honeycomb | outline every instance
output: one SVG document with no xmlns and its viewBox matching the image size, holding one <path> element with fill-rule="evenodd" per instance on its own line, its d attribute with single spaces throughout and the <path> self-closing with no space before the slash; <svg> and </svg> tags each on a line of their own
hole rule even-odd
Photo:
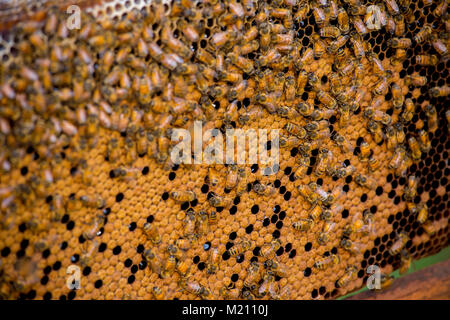
<svg viewBox="0 0 450 320">
<path fill-rule="evenodd" d="M 407 271 L 412 260 L 437 253 L 449 244 L 448 153 L 449 148 L 448 25 L 447 1 L 326 1 L 178 0 L 170 1 L 118 0 L 101 3 L 78 1 L 82 8 L 81 29 L 67 29 L 65 8 L 73 2 L 37 1 L 20 1 L 16 6 L 0 5 L 3 32 L 0 44 L 0 136 L 1 140 L 0 297 L 10 299 L 334 299 L 365 286 L 368 266 L 377 264 L 383 271 L 383 287 L 388 287 L 392 270 Z M 281 130 L 279 141 L 267 141 L 266 150 L 279 143 L 279 163 L 263 169 L 263 165 L 173 164 L 168 156 L 173 144 L 169 138 L 174 127 L 192 129 L 195 119 L 219 133 L 231 128 Z M 70 266 L 80 267 L 80 287 L 71 289 L 67 282 Z"/>
</svg>

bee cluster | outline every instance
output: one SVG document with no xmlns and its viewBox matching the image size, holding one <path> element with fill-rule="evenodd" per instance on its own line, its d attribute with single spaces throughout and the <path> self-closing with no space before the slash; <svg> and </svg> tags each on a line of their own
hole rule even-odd
<svg viewBox="0 0 450 320">
<path fill-rule="evenodd" d="M 446 1 L 270 0 L 150 1 L 117 1 L 90 8 L 93 15 L 82 12 L 81 29 L 68 30 L 64 13 L 54 6 L 9 30 L 13 42 L 0 67 L 0 180 L 0 291 L 1 298 L 170 299 L 304 299 L 335 298 L 365 285 L 367 266 L 377 264 L 383 269 L 382 287 L 391 285 L 390 272 L 398 268 L 404 274 L 414 259 L 432 254 L 448 245 L 448 148 L 448 75 L 449 19 Z M 169 158 L 173 128 L 193 129 L 194 120 L 201 120 L 205 129 L 254 128 L 279 129 L 280 162 L 262 170 L 256 165 L 174 165 Z M 66 287 L 66 268 L 73 264 L 81 269 L 81 289 L 71 290 Z M 126 7 L 127 14 L 113 15 Z"/>
</svg>

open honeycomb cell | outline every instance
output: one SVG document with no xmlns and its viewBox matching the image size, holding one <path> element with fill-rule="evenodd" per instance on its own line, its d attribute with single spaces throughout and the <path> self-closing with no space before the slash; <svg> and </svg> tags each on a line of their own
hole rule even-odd
<svg viewBox="0 0 450 320">
<path fill-rule="evenodd" d="M 446 1 L 232 0 L 25 1 L 12 5 L 0 1 L 1 38 L 0 43 L 0 298 L 10 299 L 334 299 L 365 286 L 370 265 L 380 266 L 386 288 L 393 270 L 408 271 L 411 261 L 435 254 L 449 245 L 449 109 L 449 16 Z M 280 131 L 278 141 L 268 140 L 260 147 L 272 152 L 279 145 L 278 163 L 215 164 L 175 164 L 170 153 L 176 143 L 170 139 L 175 128 L 193 132 L 195 120 L 212 130 L 210 141 L 230 129 Z M 67 6 L 75 2 L 81 9 L 80 28 L 69 28 Z M 236 152 L 249 152 L 249 145 L 239 145 Z M 70 281 L 71 275 L 77 275 L 78 289 Z"/>
</svg>

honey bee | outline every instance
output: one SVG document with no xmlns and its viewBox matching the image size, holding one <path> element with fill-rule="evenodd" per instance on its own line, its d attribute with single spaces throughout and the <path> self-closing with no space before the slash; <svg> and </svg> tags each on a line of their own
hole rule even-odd
<svg viewBox="0 0 450 320">
<path fill-rule="evenodd" d="M 267 185 L 259 183 L 255 183 L 254 185 L 253 183 L 253 191 L 258 194 L 264 196 L 270 196 L 274 194 L 275 192 L 275 188 L 270 185 Z"/>
<path fill-rule="evenodd" d="M 439 61 L 436 55 L 417 55 L 415 56 L 416 62 L 417 64 L 423 66 L 433 66 L 437 65 L 438 61 Z"/>
<path fill-rule="evenodd" d="M 229 198 L 221 196 L 215 195 L 213 195 L 208 201 L 210 205 L 217 208 L 218 207 L 222 207 L 226 208 L 230 206 L 231 205 L 231 201 Z"/>
<path fill-rule="evenodd" d="M 364 116 L 375 121 L 377 121 L 382 123 L 385 125 L 390 125 L 392 121 L 391 117 L 387 114 L 386 113 L 379 110 L 375 110 L 375 109 L 371 107 L 364 109 Z"/>
<path fill-rule="evenodd" d="M 194 191 L 174 191 L 170 193 L 170 197 L 174 200 L 180 202 L 189 202 L 193 201 L 198 198 L 197 197 Z"/>
<path fill-rule="evenodd" d="M 371 178 L 367 176 L 360 174 L 355 177 L 355 182 L 359 185 L 366 188 L 371 189 L 375 189 L 376 187 L 376 182 Z"/>
<path fill-rule="evenodd" d="M 342 151 L 343 152 L 353 152 L 354 148 L 352 144 L 343 136 L 340 134 L 336 132 L 336 133 L 333 138 L 333 140 Z"/>
<path fill-rule="evenodd" d="M 183 278 L 187 278 L 190 272 L 190 266 L 184 261 L 179 261 L 176 266 L 176 272 Z"/>
<path fill-rule="evenodd" d="M 207 271 L 208 274 L 214 274 L 219 270 L 219 266 L 220 256 L 217 248 L 213 248 L 215 249 L 212 249 L 209 255 L 209 259 Z"/>
<path fill-rule="evenodd" d="M 441 2 L 440 2 L 436 7 L 433 12 L 433 15 L 436 17 L 440 17 L 446 14 L 448 6 L 448 3 L 445 1 Z"/>
<path fill-rule="evenodd" d="M 395 109 L 400 110 L 401 110 L 402 107 L 405 100 L 405 98 L 399 85 L 395 83 L 394 82 L 391 86 L 391 91 L 393 99 L 393 105 Z"/>
<path fill-rule="evenodd" d="M 389 249 L 389 251 L 390 255 L 394 256 L 401 252 L 401 251 L 405 246 L 409 239 L 408 235 L 405 233 L 403 232 L 399 234 L 398 235 L 397 239 Z"/>
<path fill-rule="evenodd" d="M 326 92 L 322 90 L 319 90 L 317 93 L 317 97 L 319 100 L 326 108 L 331 109 L 335 109 L 337 106 L 337 101 L 330 95 Z"/>
<path fill-rule="evenodd" d="M 235 288 L 231 289 L 224 286 L 219 291 L 220 296 L 224 298 L 226 300 L 238 300 L 241 294 L 240 290 L 237 288 Z"/>
<path fill-rule="evenodd" d="M 282 117 L 289 119 L 295 119 L 299 117 L 301 115 L 293 108 L 291 108 L 286 106 L 282 106 L 277 110 L 277 114 L 281 116 Z"/>
<path fill-rule="evenodd" d="M 318 241 L 319 245 L 324 245 L 328 243 L 329 242 L 332 235 L 332 233 L 336 225 L 335 223 L 330 221 L 326 221 L 324 224 L 322 231 L 319 234 L 317 238 L 317 243 Z"/>
<path fill-rule="evenodd" d="M 326 16 L 324 10 L 317 5 L 316 4 L 312 5 L 310 4 L 312 11 L 313 9 L 313 14 L 315 21 L 316 24 L 320 27 L 324 25 L 326 20 Z"/>
<path fill-rule="evenodd" d="M 260 256 L 263 257 L 267 259 L 272 259 L 275 257 L 276 251 L 281 247 L 281 243 L 277 238 L 269 243 L 264 244 L 261 248 L 260 251 Z"/>
<path fill-rule="evenodd" d="M 427 125 L 428 123 L 428 131 L 430 132 L 434 132 L 437 130 L 438 126 L 438 121 L 436 109 L 435 107 L 431 105 L 427 105 L 424 109 L 426 114 L 428 118 Z"/>
<path fill-rule="evenodd" d="M 414 137 L 410 137 L 408 140 L 408 144 L 411 150 L 411 155 L 414 160 L 417 160 L 421 158 L 422 154 L 419 143 L 418 142 Z"/>
<path fill-rule="evenodd" d="M 385 137 L 385 136 L 380 126 L 376 121 L 370 120 L 368 123 L 368 128 L 369 132 L 371 132 L 373 138 L 375 142 L 375 143 L 379 144 L 383 142 Z"/>
<path fill-rule="evenodd" d="M 233 257 L 243 253 L 250 249 L 253 244 L 252 245 L 252 241 L 248 240 L 249 239 L 244 238 L 236 245 L 228 250 L 228 253 Z"/>
<path fill-rule="evenodd" d="M 161 288 L 154 286 L 152 289 L 152 293 L 153 297 L 157 300 L 165 300 L 165 296 Z"/>
<path fill-rule="evenodd" d="M 399 272 L 400 274 L 404 274 L 408 272 L 411 266 L 412 260 L 412 258 L 404 248 L 401 252 L 401 256 Z"/>
<path fill-rule="evenodd" d="M 315 193 L 317 186 L 318 185 L 312 184 L 311 183 L 308 185 L 299 185 L 297 188 L 301 196 L 311 204 L 315 204 L 316 203 L 318 199 L 318 195 Z"/>
<path fill-rule="evenodd" d="M 353 265 L 351 265 L 346 267 L 346 272 L 342 277 L 338 279 L 336 283 L 337 287 L 342 288 L 346 287 L 349 283 L 355 279 L 357 275 L 357 267 Z"/>
<path fill-rule="evenodd" d="M 305 70 L 301 70 L 298 75 L 297 80 L 297 90 L 296 94 L 299 96 L 303 95 L 304 89 L 308 81 L 308 74 Z M 302 114 L 301 107 L 308 107 L 309 105 L 305 103 L 301 103 L 297 106 L 297 110 Z"/>
<path fill-rule="evenodd" d="M 431 148 L 431 142 L 429 138 L 428 133 L 424 130 L 420 130 L 418 134 L 419 134 L 420 147 L 423 152 L 428 152 Z"/>
<path fill-rule="evenodd" d="M 413 38 L 415 42 L 419 44 L 423 42 L 428 39 L 431 35 L 432 33 L 432 29 L 430 25 L 426 25 L 416 34 L 415 34 Z"/>
<path fill-rule="evenodd" d="M 345 9 L 339 7 L 337 17 L 339 29 L 340 30 L 342 34 L 347 34 L 349 31 L 350 30 L 349 19 L 348 15 Z"/>
<path fill-rule="evenodd" d="M 428 206 L 425 204 L 420 204 L 416 210 L 416 211 L 418 210 L 417 220 L 420 224 L 424 224 L 427 220 L 428 216 Z M 415 210 L 411 210 L 409 211 L 413 211 Z"/>
<path fill-rule="evenodd" d="M 405 80 L 407 85 L 420 86 L 425 86 L 427 83 L 427 78 L 426 76 L 414 75 L 410 75 L 406 77 L 405 76 Z"/>
<path fill-rule="evenodd" d="M 389 275 L 387 275 L 383 273 L 381 273 L 381 277 L 380 282 L 381 289 L 379 290 L 385 290 L 392 285 L 394 281 L 394 277 Z"/>
<path fill-rule="evenodd" d="M 306 130 L 303 128 L 291 122 L 288 122 L 284 127 L 284 128 L 289 134 L 294 135 L 301 139 L 305 138 L 306 136 Z"/>
<path fill-rule="evenodd" d="M 359 35 L 364 35 L 369 32 L 368 31 L 364 23 L 361 18 L 357 16 L 353 16 L 351 20 L 356 30 Z"/>
<path fill-rule="evenodd" d="M 310 160 L 308 157 L 300 157 L 298 161 L 299 166 L 297 168 L 294 173 L 294 177 L 295 179 L 299 179 L 303 178 L 306 174 L 309 166 Z"/>
<path fill-rule="evenodd" d="M 175 246 L 180 249 L 185 251 L 189 250 L 191 246 L 191 242 L 188 240 L 184 238 L 178 238 L 174 243 Z"/>
<path fill-rule="evenodd" d="M 275 276 L 272 271 L 271 273 L 270 271 L 264 275 L 263 280 L 261 284 L 258 289 L 258 297 L 262 297 L 264 296 L 271 291 L 273 292 L 276 290 L 272 288 L 275 284 Z"/>
<path fill-rule="evenodd" d="M 184 221 L 184 227 L 183 234 L 186 238 L 191 240 L 196 237 L 196 216 L 194 211 L 188 211 L 186 215 L 186 217 Z"/>
<path fill-rule="evenodd" d="M 321 28 L 319 32 L 321 37 L 328 38 L 338 38 L 341 34 L 340 29 L 336 27 L 332 26 L 329 26 Z"/>
<path fill-rule="evenodd" d="M 309 2 L 302 2 L 299 6 L 296 13 L 294 15 L 294 20 L 299 21 L 297 22 L 305 20 L 309 11 L 310 11 L 310 7 Z"/>
<path fill-rule="evenodd" d="M 301 219 L 298 221 L 293 223 L 292 226 L 295 230 L 304 232 L 305 231 L 309 231 L 312 227 L 314 225 L 314 221 L 310 219 Z"/>
<path fill-rule="evenodd" d="M 146 222 L 143 227 L 143 231 L 152 242 L 154 244 L 159 244 L 161 241 L 161 237 L 157 229 L 154 225 L 147 222 Z"/>
<path fill-rule="evenodd" d="M 104 199 L 99 196 L 94 194 L 89 196 L 85 195 L 80 197 L 80 200 L 84 206 L 92 208 L 100 209 L 104 207 L 106 203 Z"/>
<path fill-rule="evenodd" d="M 429 92 L 432 97 L 445 97 L 449 95 L 450 93 L 450 87 L 448 86 L 444 86 L 440 87 L 436 87 L 430 88 Z"/>
<path fill-rule="evenodd" d="M 340 258 L 338 255 L 332 254 L 330 255 L 317 260 L 314 264 L 313 267 L 319 270 L 324 270 L 332 266 L 339 264 L 340 260 Z"/>
<path fill-rule="evenodd" d="M 198 215 L 197 234 L 199 237 L 203 236 L 207 234 L 209 230 L 208 215 L 205 211 L 200 211 Z"/>
<path fill-rule="evenodd" d="M 361 245 L 359 244 L 355 244 L 352 240 L 344 238 L 343 238 L 340 243 L 340 246 L 345 250 L 353 255 L 356 255 L 361 253 Z"/>
<path fill-rule="evenodd" d="M 162 266 L 162 262 L 161 258 L 150 249 L 146 249 L 143 254 L 143 258 L 148 262 L 149 267 L 152 271 L 153 272 L 159 275 L 161 275 L 161 271 L 163 270 Z"/>
<path fill-rule="evenodd" d="M 256 288 L 258 283 L 261 279 L 261 269 L 260 265 L 256 260 L 249 265 L 246 278 L 244 280 L 243 286 L 248 289 L 254 292 Z"/>
</svg>

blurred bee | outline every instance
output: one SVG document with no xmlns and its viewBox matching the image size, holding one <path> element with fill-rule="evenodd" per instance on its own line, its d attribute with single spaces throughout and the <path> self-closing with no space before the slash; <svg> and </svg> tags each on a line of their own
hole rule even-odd
<svg viewBox="0 0 450 320">
<path fill-rule="evenodd" d="M 405 83 L 406 85 L 421 86 L 425 86 L 427 83 L 427 78 L 426 76 L 414 75 L 407 75 L 409 76 L 405 77 Z"/>
<path fill-rule="evenodd" d="M 182 250 L 186 251 L 190 249 L 191 247 L 191 242 L 189 240 L 182 238 L 178 238 L 174 243 L 174 245 Z"/>
<path fill-rule="evenodd" d="M 308 185 L 299 185 L 297 188 L 301 196 L 311 204 L 315 204 L 318 200 L 318 195 L 315 193 L 317 185 L 311 183 Z"/>
<path fill-rule="evenodd" d="M 249 265 L 246 278 L 244 279 L 243 286 L 248 289 L 254 292 L 256 288 L 258 283 L 261 279 L 261 269 L 260 265 L 256 260 Z"/>
<path fill-rule="evenodd" d="M 450 87 L 448 86 L 444 86 L 440 87 L 434 87 L 429 89 L 429 92 L 432 97 L 448 97 L 446 96 L 450 95 Z"/>
<path fill-rule="evenodd" d="M 394 277 L 389 275 L 387 275 L 383 273 L 381 273 L 381 277 L 380 281 L 381 289 L 379 290 L 385 290 L 391 286 L 393 286 L 392 285 L 394 281 Z"/>
<path fill-rule="evenodd" d="M 228 253 L 233 257 L 243 253 L 251 248 L 252 244 L 253 243 L 245 238 L 244 238 L 236 245 L 228 250 Z"/>
<path fill-rule="evenodd" d="M 305 138 L 306 136 L 306 130 L 303 128 L 295 124 L 290 122 L 285 125 L 284 128 L 288 133 L 296 136 L 301 139 Z"/>
<path fill-rule="evenodd" d="M 315 21 L 316 24 L 320 27 L 321 27 L 325 24 L 326 18 L 325 11 L 316 4 L 310 4 L 312 11 L 313 9 L 313 14 Z"/>
<path fill-rule="evenodd" d="M 408 140 L 408 144 L 411 150 L 411 155 L 414 160 L 417 160 L 421 158 L 422 154 L 419 143 L 418 142 L 414 137 L 410 137 Z"/>
<path fill-rule="evenodd" d="M 423 42 L 428 39 L 431 35 L 432 33 L 432 29 L 430 25 L 426 25 L 416 34 L 415 34 L 413 38 L 415 42 L 419 44 Z"/>
<path fill-rule="evenodd" d="M 350 28 L 349 22 L 349 18 L 347 13 L 346 10 L 341 7 L 338 10 L 337 18 L 338 22 L 339 29 L 342 34 L 346 34 L 349 32 Z"/>
<path fill-rule="evenodd" d="M 236 165 L 232 165 L 228 167 L 226 180 L 225 183 L 225 187 L 227 190 L 231 190 L 236 187 L 236 186 L 238 182 L 238 170 Z"/>
<path fill-rule="evenodd" d="M 335 223 L 330 221 L 326 221 L 321 232 L 319 234 L 317 238 L 317 243 L 318 241 L 319 245 L 324 245 L 328 243 L 329 242 L 332 235 L 332 233 L 336 225 Z"/>
<path fill-rule="evenodd" d="M 214 194 L 208 201 L 210 205 L 217 208 L 218 207 L 222 207 L 226 208 L 230 206 L 231 205 L 231 201 L 229 198 L 217 195 Z"/>
<path fill-rule="evenodd" d="M 157 244 L 161 243 L 161 237 L 157 229 L 154 225 L 147 222 L 146 222 L 143 227 L 143 230 L 147 237 L 151 240 L 153 244 Z"/>
<path fill-rule="evenodd" d="M 299 96 L 303 95 L 304 89 L 308 81 L 308 74 L 305 70 L 301 70 L 298 75 L 297 80 L 297 90 L 296 94 Z M 304 115 L 301 110 L 302 107 L 305 108 L 309 106 L 308 104 L 302 102 L 297 106 L 297 110 L 302 114 Z"/>
<path fill-rule="evenodd" d="M 428 216 L 428 206 L 425 204 L 420 204 L 416 210 L 414 211 L 418 211 L 417 220 L 420 224 L 424 224 L 427 220 Z M 409 210 L 412 211 L 414 210 Z"/>
<path fill-rule="evenodd" d="M 275 188 L 269 185 L 267 185 L 259 183 L 255 183 L 254 185 L 253 183 L 253 191 L 258 194 L 264 196 L 269 196 L 275 193 Z"/>
<path fill-rule="evenodd" d="M 365 187 L 369 189 L 375 189 L 376 187 L 376 182 L 371 178 L 367 176 L 360 174 L 355 177 L 355 182 L 359 185 L 363 187 Z"/>
<path fill-rule="evenodd" d="M 277 110 L 277 114 L 282 117 L 285 118 L 293 120 L 294 119 L 298 118 L 300 115 L 294 108 L 291 108 L 286 106 L 282 106 Z"/>
<path fill-rule="evenodd" d="M 352 240 L 344 238 L 343 238 L 340 243 L 340 246 L 345 250 L 353 255 L 356 255 L 361 253 L 361 245 L 357 244 L 355 244 Z"/>
<path fill-rule="evenodd" d="M 438 61 L 438 59 L 436 55 L 417 55 L 415 56 L 416 62 L 417 64 L 423 66 L 433 66 L 437 65 Z"/>
<path fill-rule="evenodd" d="M 305 20 L 310 10 L 310 7 L 309 2 L 301 2 L 295 14 L 294 15 L 294 20 L 298 21 L 297 22 Z"/>
<path fill-rule="evenodd" d="M 175 255 L 172 255 L 171 253 L 167 259 L 164 266 L 163 271 L 162 271 L 160 276 L 164 279 L 172 275 L 175 270 L 177 262 Z"/>
<path fill-rule="evenodd" d="M 401 15 L 396 15 L 395 17 L 394 15 L 395 29 L 394 33 L 397 37 L 401 37 L 405 35 L 406 28 L 405 23 L 404 17 Z"/>
<path fill-rule="evenodd" d="M 281 242 L 277 239 L 276 239 L 271 242 L 265 244 L 261 247 L 259 256 L 266 258 L 267 259 L 273 259 L 275 256 L 276 252 L 281 246 Z"/>
<path fill-rule="evenodd" d="M 160 287 L 154 286 L 152 289 L 152 293 L 153 297 L 157 300 L 165 300 L 165 296 L 163 292 Z"/>
<path fill-rule="evenodd" d="M 425 112 L 428 118 L 427 125 L 428 123 L 428 131 L 433 133 L 434 132 L 437 130 L 438 126 L 438 122 L 437 113 L 435 107 L 431 105 L 426 105 L 424 109 Z"/>
<path fill-rule="evenodd" d="M 398 254 L 405 246 L 409 239 L 408 235 L 406 233 L 402 232 L 403 233 L 398 234 L 397 240 L 395 241 L 389 249 L 389 251 L 390 255 L 394 256 Z"/>
<path fill-rule="evenodd" d="M 215 274 L 219 269 L 219 265 L 220 257 L 219 252 L 217 248 L 213 248 L 215 249 L 210 250 L 208 266 L 207 271 L 208 274 Z"/>
<path fill-rule="evenodd" d="M 220 296 L 224 298 L 226 300 L 238 300 L 241 294 L 240 290 L 238 288 L 234 288 L 232 289 L 224 286 L 219 291 Z"/>
<path fill-rule="evenodd" d="M 393 105 L 395 109 L 400 110 L 401 110 L 402 107 L 405 100 L 405 98 L 403 94 L 402 93 L 401 87 L 398 84 L 394 83 L 391 86 L 391 90 L 393 101 Z"/>
<path fill-rule="evenodd" d="M 436 232 L 436 228 L 434 224 L 430 221 L 426 221 L 422 226 L 422 227 L 427 234 L 429 236 L 433 236 Z"/>
<path fill-rule="evenodd" d="M 371 132 L 373 138 L 375 142 L 375 143 L 379 144 L 383 142 L 385 136 L 380 126 L 376 121 L 370 120 L 368 123 L 368 128 L 369 132 Z"/>
<path fill-rule="evenodd" d="M 321 37 L 328 38 L 338 38 L 341 34 L 340 29 L 336 27 L 332 26 L 328 26 L 320 29 L 319 33 Z"/>
<path fill-rule="evenodd" d="M 294 177 L 295 179 L 299 179 L 303 178 L 306 174 L 310 163 L 310 161 L 309 157 L 300 157 L 298 161 L 298 166 L 294 173 Z"/>
<path fill-rule="evenodd" d="M 239 176 L 238 181 L 238 183 L 236 189 L 236 194 L 237 196 L 241 196 L 247 189 L 247 177 L 246 170 L 243 168 L 239 168 L 238 171 Z"/>
<path fill-rule="evenodd" d="M 364 162 L 368 161 L 368 160 L 372 153 L 370 146 L 366 141 L 362 141 L 360 145 L 360 152 L 359 157 L 360 161 Z"/>
<path fill-rule="evenodd" d="M 258 289 L 258 293 L 257 297 L 264 297 L 270 291 L 276 291 L 272 288 L 275 284 L 275 275 L 271 272 L 269 271 L 264 275 L 263 280 L 261 284 Z"/>
<path fill-rule="evenodd" d="M 412 43 L 410 38 L 392 38 L 387 41 L 387 45 L 393 48 L 397 48 L 406 49 L 410 47 Z"/>
<path fill-rule="evenodd" d="M 201 237 L 207 234 L 209 230 L 208 215 L 205 211 L 201 211 L 198 213 L 197 228 L 197 236 Z"/>
<path fill-rule="evenodd" d="M 208 216 L 208 224 L 213 225 L 217 224 L 217 212 L 215 211 L 211 211 Z"/>
<path fill-rule="evenodd" d="M 191 240 L 197 236 L 196 231 L 196 225 L 197 221 L 195 213 L 193 210 L 186 212 L 186 217 L 184 220 L 184 225 L 183 236 L 190 240 Z"/>
<path fill-rule="evenodd" d="M 274 275 L 281 277 L 287 277 L 288 275 L 288 270 L 286 266 L 280 262 L 269 259 L 265 261 L 264 266 L 272 272 L 274 273 Z"/>
<path fill-rule="evenodd" d="M 346 267 L 346 272 L 342 277 L 338 279 L 336 283 L 337 287 L 342 288 L 346 287 L 349 283 L 355 279 L 356 279 L 357 273 L 357 267 L 353 265 L 351 265 Z"/>
<path fill-rule="evenodd" d="M 385 125 L 390 125 L 392 121 L 391 117 L 387 114 L 386 113 L 379 110 L 377 110 L 371 107 L 369 107 L 365 109 L 363 115 L 368 118 L 382 123 Z"/>
<path fill-rule="evenodd" d="M 349 152 L 353 152 L 354 148 L 351 144 L 345 137 L 340 134 L 336 132 L 333 138 L 333 140 L 336 144 L 341 150 L 341 151 L 345 153 Z"/>
<path fill-rule="evenodd" d="M 312 227 L 314 225 L 314 221 L 310 219 L 301 219 L 298 221 L 293 223 L 292 226 L 295 230 L 304 232 L 305 231 L 309 231 Z"/>
<path fill-rule="evenodd" d="M 340 258 L 338 255 L 332 254 L 331 255 L 319 259 L 314 263 L 313 267 L 320 270 L 324 270 L 328 268 L 329 267 L 339 264 L 340 260 Z"/>
<path fill-rule="evenodd" d="M 335 109 L 337 106 L 337 101 L 326 92 L 322 90 L 319 90 L 317 93 L 317 97 L 319 100 L 326 108 L 331 109 Z"/>
<path fill-rule="evenodd" d="M 104 207 L 106 203 L 104 199 L 99 196 L 94 194 L 94 195 L 89 196 L 85 195 L 80 197 L 80 200 L 83 205 L 87 207 L 93 208 L 100 209 Z"/>
<path fill-rule="evenodd" d="M 184 261 L 179 261 L 176 266 L 176 272 L 183 278 L 187 278 L 190 272 L 190 266 Z"/>
<path fill-rule="evenodd" d="M 357 16 L 353 16 L 351 20 L 355 28 L 359 35 L 364 35 L 369 32 L 368 31 L 364 23 L 361 18 Z"/>
<path fill-rule="evenodd" d="M 404 248 L 401 252 L 401 256 L 399 272 L 400 274 L 404 274 L 408 272 L 411 266 L 412 262 L 412 258 Z"/>
<path fill-rule="evenodd" d="M 161 271 L 163 270 L 162 265 L 162 261 L 158 255 L 154 253 L 151 249 L 144 250 L 143 257 L 148 264 L 150 269 L 155 273 L 159 275 L 161 275 Z"/>
<path fill-rule="evenodd" d="M 441 1 L 443 2 L 439 2 L 439 3 L 434 10 L 433 13 L 434 16 L 439 18 L 447 13 L 448 3 L 445 1 Z"/>
<path fill-rule="evenodd" d="M 198 198 L 197 197 L 194 191 L 174 191 L 170 193 L 170 196 L 173 200 L 181 202 L 189 202 L 193 201 Z"/>
</svg>

